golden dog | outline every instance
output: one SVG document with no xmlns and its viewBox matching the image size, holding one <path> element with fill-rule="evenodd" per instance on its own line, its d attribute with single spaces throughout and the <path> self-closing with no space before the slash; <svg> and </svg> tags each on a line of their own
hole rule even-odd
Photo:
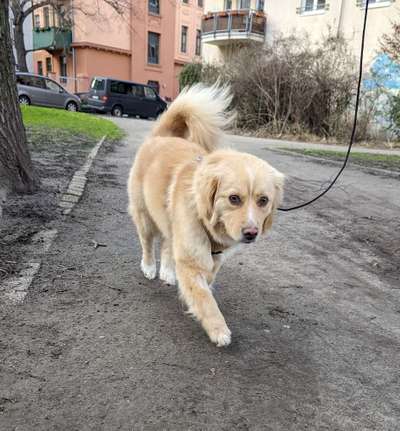
<svg viewBox="0 0 400 431">
<path fill-rule="evenodd" d="M 142 248 L 141 268 L 146 278 L 152 279 L 156 278 L 155 238 L 161 238 L 161 261 L 159 278 L 172 286 L 177 279 L 180 293 L 191 314 L 198 319 L 211 340 L 219 346 L 230 345 L 231 333 L 213 296 L 211 285 L 221 265 L 227 250 L 241 243 L 252 243 L 271 227 L 274 213 L 282 198 L 284 176 L 264 161 L 252 155 L 227 149 L 217 149 L 221 129 L 229 123 L 230 117 L 226 111 L 231 101 L 230 90 L 216 86 L 206 87 L 199 84 L 183 91 L 157 122 L 151 134 L 138 151 L 128 182 L 129 210 L 137 229 Z"/>
</svg>

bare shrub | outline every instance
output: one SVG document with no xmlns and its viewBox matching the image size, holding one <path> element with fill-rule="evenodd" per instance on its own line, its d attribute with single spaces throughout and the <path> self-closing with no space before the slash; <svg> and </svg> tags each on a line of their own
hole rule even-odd
<svg viewBox="0 0 400 431">
<path fill-rule="evenodd" d="M 381 100 L 384 93 L 379 89 L 376 89 L 368 91 L 364 90 L 361 92 L 359 106 L 357 121 L 357 125 L 355 137 L 355 142 L 362 142 L 366 143 L 370 141 L 379 141 L 386 140 L 384 132 L 384 128 L 377 123 L 377 119 L 382 116 L 381 108 Z M 334 134 L 337 140 L 347 140 L 351 134 L 354 121 L 355 97 L 347 110 L 343 115 L 340 122 L 338 123 Z"/>
<path fill-rule="evenodd" d="M 396 62 L 400 63 L 400 22 L 393 22 L 392 25 L 391 33 L 383 35 L 381 42 L 381 46 L 384 52 L 390 56 Z"/>
<path fill-rule="evenodd" d="M 235 107 L 238 113 L 238 127 L 248 129 L 263 128 L 266 132 L 276 135 L 310 133 L 326 137 L 334 135 L 341 126 L 342 119 L 351 102 L 355 86 L 355 76 L 354 61 L 343 38 L 327 36 L 317 45 L 313 45 L 305 35 L 301 37 L 293 35 L 289 37 L 278 37 L 269 46 L 251 46 L 238 50 L 238 54 L 221 67 L 212 66 L 212 70 L 202 74 L 202 81 L 211 82 L 220 77 L 223 82 L 229 82 L 233 90 Z"/>
</svg>

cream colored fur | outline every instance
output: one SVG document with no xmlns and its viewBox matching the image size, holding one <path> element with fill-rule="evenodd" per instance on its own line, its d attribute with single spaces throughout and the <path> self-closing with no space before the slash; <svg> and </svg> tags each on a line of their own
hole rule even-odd
<svg viewBox="0 0 400 431">
<path fill-rule="evenodd" d="M 220 346 L 227 346 L 231 340 L 231 333 L 212 294 L 211 285 L 224 259 L 224 254 L 212 254 L 212 252 L 228 251 L 246 239 L 244 235 L 247 231 L 258 232 L 257 239 L 271 227 L 274 213 L 282 198 L 284 176 L 266 162 L 252 155 L 225 149 L 218 149 L 218 142 L 223 128 L 229 124 L 232 116 L 227 110 L 231 102 L 229 89 L 196 85 L 184 90 L 157 122 L 152 133 L 138 151 L 128 182 L 129 210 L 137 229 L 143 251 L 141 266 L 144 276 L 152 280 L 156 275 L 156 266 L 154 242 L 157 237 L 161 239 L 161 258 L 160 279 L 169 284 L 174 284 L 177 278 L 181 296 L 188 308 L 188 312 L 198 319 L 212 342 Z M 232 196 L 239 197 L 240 204 L 232 203 Z"/>
</svg>

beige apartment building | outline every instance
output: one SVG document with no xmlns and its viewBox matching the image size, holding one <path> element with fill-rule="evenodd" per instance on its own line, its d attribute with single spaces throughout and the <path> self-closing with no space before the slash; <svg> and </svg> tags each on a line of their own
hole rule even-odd
<svg viewBox="0 0 400 431">
<path fill-rule="evenodd" d="M 363 18 L 365 9 L 365 0 L 281 0 L 209 0 L 205 0 L 205 14 L 203 18 L 202 29 L 203 58 L 209 62 L 222 62 L 236 50 L 250 41 L 262 44 L 279 34 L 283 35 L 308 33 L 312 41 L 316 41 L 324 34 L 331 33 L 344 35 L 355 55 L 359 54 L 361 39 Z M 400 20 L 400 0 L 370 0 L 369 5 L 368 25 L 366 39 L 365 64 L 369 66 L 380 50 L 380 40 L 383 34 L 391 31 L 391 23 L 396 17 Z"/>
<path fill-rule="evenodd" d="M 178 76 L 183 65 L 200 58 L 201 42 L 201 21 L 203 13 L 203 0 L 145 0 L 141 2 L 132 2 L 131 8 L 126 9 L 122 16 L 116 13 L 105 1 L 79 0 L 79 4 L 73 0 L 68 0 L 61 14 L 46 6 L 35 11 L 33 21 L 34 72 L 54 78 L 72 92 L 86 92 L 94 75 L 135 81 L 140 83 L 152 85 L 166 99 L 173 99 L 179 92 Z M 59 17 L 62 13 L 69 14 L 70 25 L 66 26 Z"/>
</svg>

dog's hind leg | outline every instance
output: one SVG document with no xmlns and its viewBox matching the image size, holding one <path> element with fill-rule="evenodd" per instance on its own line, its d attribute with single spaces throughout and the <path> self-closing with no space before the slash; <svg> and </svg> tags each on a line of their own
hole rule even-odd
<svg viewBox="0 0 400 431">
<path fill-rule="evenodd" d="M 157 272 L 155 254 L 155 246 L 154 242 L 157 235 L 157 228 L 152 220 L 144 210 L 139 212 L 135 211 L 133 215 L 134 220 L 137 230 L 142 248 L 142 252 L 141 269 L 145 277 L 149 279 L 154 279 Z"/>
<path fill-rule="evenodd" d="M 176 267 L 178 282 L 181 295 L 188 307 L 188 312 L 198 319 L 212 342 L 216 344 L 220 347 L 229 345 L 231 341 L 231 332 L 227 326 L 224 317 L 218 307 L 217 303 L 207 282 L 208 275 L 186 264 L 177 262 Z"/>
<path fill-rule="evenodd" d="M 175 267 L 170 239 L 163 238 L 161 245 L 161 258 L 160 271 L 159 278 L 163 281 L 170 285 L 175 285 L 176 281 L 175 271 Z"/>
</svg>

